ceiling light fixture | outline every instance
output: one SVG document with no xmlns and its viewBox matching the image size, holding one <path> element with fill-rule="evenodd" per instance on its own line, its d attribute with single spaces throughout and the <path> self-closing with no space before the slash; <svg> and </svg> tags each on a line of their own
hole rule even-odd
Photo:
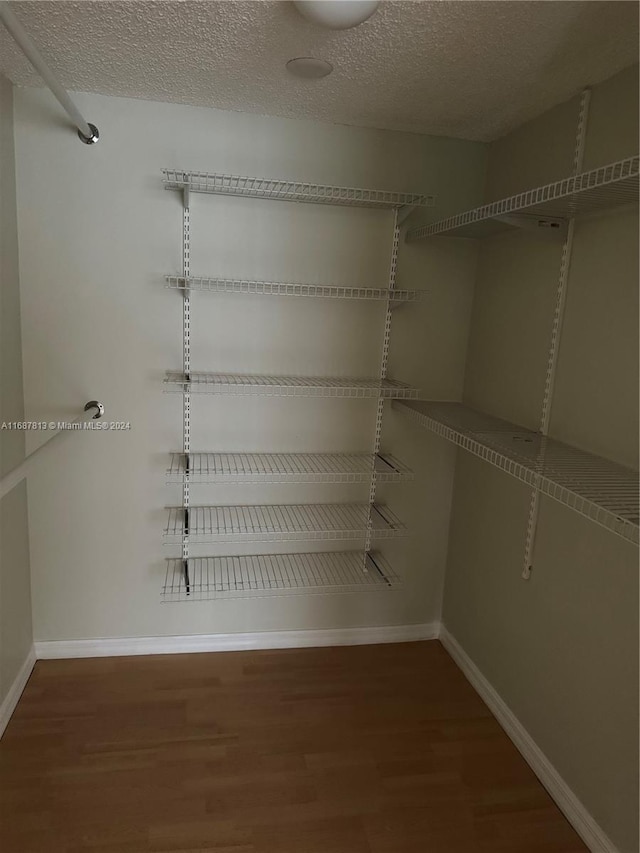
<svg viewBox="0 0 640 853">
<path fill-rule="evenodd" d="M 330 74 L 333 70 L 333 66 L 329 63 L 323 60 L 310 57 L 300 57 L 292 59 L 286 63 L 286 67 L 289 72 L 298 77 L 305 79 L 320 79 Z"/>
<path fill-rule="evenodd" d="M 294 0 L 294 4 L 299 12 L 306 18 L 311 21 L 331 29 L 339 30 L 352 28 L 364 22 L 373 15 L 379 4 L 379 0 Z"/>
</svg>

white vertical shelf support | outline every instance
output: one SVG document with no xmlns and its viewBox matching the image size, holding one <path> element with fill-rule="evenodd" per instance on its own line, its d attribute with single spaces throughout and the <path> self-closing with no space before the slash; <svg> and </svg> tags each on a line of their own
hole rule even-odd
<svg viewBox="0 0 640 853">
<path fill-rule="evenodd" d="M 369 513 L 363 560 L 363 565 L 366 572 L 368 554 L 371 548 L 373 531 L 372 510 L 376 495 L 377 481 L 375 466 L 375 460 L 381 448 L 382 423 L 384 410 L 384 398 L 381 394 L 377 403 L 373 456 L 369 497 Z M 399 215 L 399 210 L 395 209 L 393 215 L 393 234 L 388 289 L 391 294 L 395 289 L 396 281 L 400 226 Z M 380 370 L 380 381 L 386 380 L 387 375 L 392 315 L 392 301 L 390 296 L 387 300 Z"/>
<path fill-rule="evenodd" d="M 189 559 L 190 467 L 190 401 L 191 395 L 187 385 L 183 398 L 183 450 L 185 461 L 185 471 L 182 489 L 183 493 L 183 500 L 184 522 L 182 540 L 182 554 L 184 581 L 186 594 L 190 595 Z M 186 279 L 190 276 L 190 190 L 186 186 L 183 191 L 183 274 Z M 191 366 L 190 353 L 190 303 L 191 299 L 190 290 L 186 289 L 183 293 L 183 371 L 186 378 L 190 377 Z"/>
<path fill-rule="evenodd" d="M 565 239 L 563 244 L 550 341 L 539 431 L 542 436 L 548 436 L 553 404 L 556 376 L 565 312 L 567 288 L 572 254 L 575 225 L 575 218 L 571 217 L 569 222 Z M 531 494 L 527 523 L 524 562 L 522 576 L 523 580 L 529 580 L 531 576 L 538 524 L 540 493 L 537 483 Z M 591 92 L 588 88 L 582 91 L 581 97 L 572 172 L 574 176 L 581 172 L 583 165 L 585 143 Z M 543 455 L 545 445 L 541 445 Z"/>
</svg>

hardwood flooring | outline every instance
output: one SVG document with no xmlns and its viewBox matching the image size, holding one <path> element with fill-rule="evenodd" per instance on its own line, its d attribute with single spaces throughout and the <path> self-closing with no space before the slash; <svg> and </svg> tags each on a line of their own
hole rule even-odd
<svg viewBox="0 0 640 853">
<path fill-rule="evenodd" d="M 437 641 L 391 645 L 38 662 L 0 745 L 0 849 L 5 853 L 178 853 L 464 853 L 584 853 L 586 849 L 475 692 Z"/>
</svg>

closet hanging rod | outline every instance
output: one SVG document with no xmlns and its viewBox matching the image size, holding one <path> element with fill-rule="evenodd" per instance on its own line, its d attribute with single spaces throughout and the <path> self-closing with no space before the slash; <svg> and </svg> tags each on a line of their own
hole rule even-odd
<svg viewBox="0 0 640 853">
<path fill-rule="evenodd" d="M 85 120 L 68 94 L 59 82 L 41 55 L 33 41 L 11 8 L 10 2 L 0 2 L 0 19 L 32 65 L 42 78 L 53 94 L 65 110 L 78 129 L 78 135 L 82 142 L 89 145 L 97 142 L 99 138 L 98 128 Z"/>
<path fill-rule="evenodd" d="M 64 433 L 82 429 L 82 424 L 94 420 L 100 419 L 105 413 L 104 405 L 95 399 L 86 403 L 82 413 L 75 419 L 69 423 L 53 422 L 48 422 L 47 427 L 57 430 L 46 441 L 30 454 L 20 463 L 6 474 L 0 481 L 0 500 L 10 491 L 27 475 L 34 458 L 56 438 Z"/>
</svg>

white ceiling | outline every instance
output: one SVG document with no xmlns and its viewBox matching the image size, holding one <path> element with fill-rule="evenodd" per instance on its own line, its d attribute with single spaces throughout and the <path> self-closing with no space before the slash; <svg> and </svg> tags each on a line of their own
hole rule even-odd
<svg viewBox="0 0 640 853">
<path fill-rule="evenodd" d="M 139 2 L 135 0 L 118 1 L 52 2 L 13 2 L 13 8 L 67 89 L 291 117 L 305 117 L 339 123 L 483 140 L 493 139 L 573 95 L 586 85 L 597 83 L 638 60 L 638 4 L 634 2 L 530 2 L 523 0 L 503 2 L 428 0 L 383 2 L 371 20 L 349 31 L 328 31 L 308 22 L 287 2 L 228 0 L 224 2 Z M 0 24 L 0 70 L 18 85 L 39 86 L 41 82 Z M 285 69 L 286 61 L 297 56 L 314 56 L 330 61 L 336 69 L 329 77 L 315 81 L 296 80 Z"/>
</svg>

